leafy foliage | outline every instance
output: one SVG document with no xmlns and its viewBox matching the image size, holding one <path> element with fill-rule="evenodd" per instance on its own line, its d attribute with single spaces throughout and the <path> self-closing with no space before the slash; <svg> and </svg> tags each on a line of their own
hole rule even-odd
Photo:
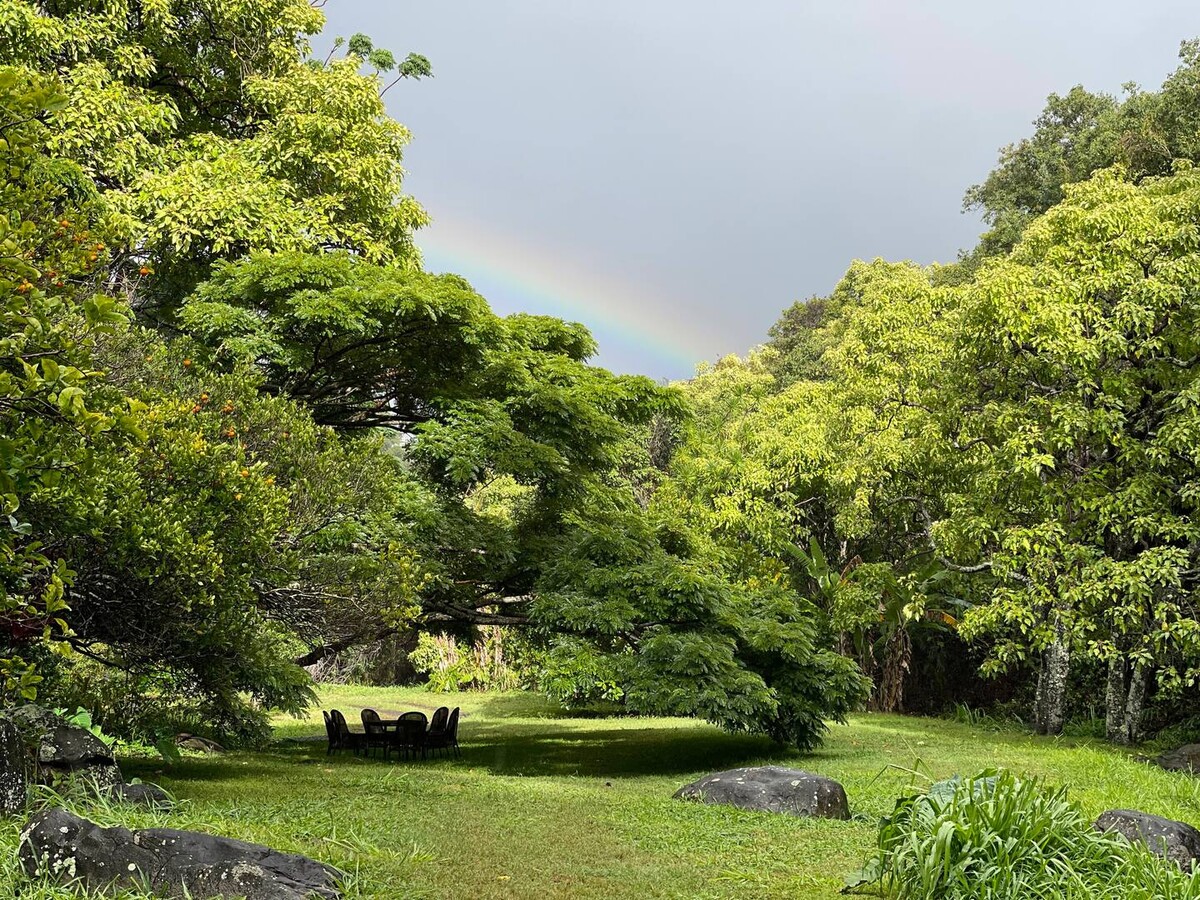
<svg viewBox="0 0 1200 900">
<path fill-rule="evenodd" d="M 13 645 L 34 637 L 51 638 L 63 632 L 64 594 L 71 576 L 49 546 L 48 536 L 37 526 L 31 505 L 39 492 L 52 491 L 82 504 L 93 500 L 87 476 L 94 471 L 92 448 L 108 431 L 128 426 L 127 416 L 98 408 L 91 395 L 98 375 L 92 368 L 90 353 L 96 337 L 125 319 L 111 300 L 95 290 L 93 273 L 104 247 L 89 230 L 89 218 L 99 216 L 85 178 L 77 167 L 50 159 L 42 153 L 45 130 L 43 119 L 64 103 L 52 85 L 0 67 L 0 164 L 7 174 L 0 191 L 5 214 L 0 219 L 0 314 L 3 318 L 0 361 L 0 509 L 7 524 L 0 531 L 0 621 Z M 40 679 L 22 654 L 15 650 L 4 655 L 0 668 L 5 690 L 31 698 Z"/>
<path fill-rule="evenodd" d="M 592 686 L 638 710 L 694 715 L 812 746 L 828 717 L 841 717 L 859 701 L 862 685 L 852 664 L 831 652 L 817 611 L 788 591 L 728 567 L 668 503 L 654 503 L 671 443 L 687 415 L 679 391 L 588 365 L 596 345 L 584 327 L 541 316 L 497 317 L 464 280 L 421 272 L 411 238 L 425 213 L 402 192 L 401 152 L 409 133 L 383 113 L 384 73 L 411 80 L 432 74 L 429 61 L 415 53 L 402 60 L 357 34 L 323 60 L 310 58 L 308 40 L 324 22 L 319 9 L 302 0 L 61 3 L 0 0 L 0 56 L 12 115 L 7 225 L 11 339 L 0 388 L 11 398 L 4 494 L 11 527 L 3 547 L 9 689 L 33 693 L 36 661 L 64 703 L 88 689 L 109 700 L 101 718 L 151 739 L 189 714 L 249 740 L 262 735 L 262 709 L 299 710 L 311 697 L 304 665 L 414 627 L 526 626 L 547 661 L 545 682 Z M 584 648 L 587 665 L 555 670 L 567 646 Z M 654 455 L 638 443 L 652 432 L 662 439 Z"/>
<path fill-rule="evenodd" d="M 410 135 L 384 112 L 379 73 L 361 74 L 363 58 L 353 53 L 343 59 L 309 60 L 307 37 L 321 31 L 324 14 L 305 0 L 208 0 L 42 4 L 26 0 L 0 2 L 0 62 L 62 75 L 65 107 L 51 124 L 50 149 L 57 156 L 79 162 L 118 216 L 124 247 L 110 262 L 144 309 L 172 308 L 205 275 L 211 262 L 261 250 L 344 248 L 372 259 L 412 267 L 417 261 L 411 234 L 427 220 L 424 211 L 402 192 L 401 152 Z M 405 75 L 428 75 L 428 62 L 414 56 L 403 64 Z M 150 261 L 153 278 L 138 273 Z"/>
</svg>

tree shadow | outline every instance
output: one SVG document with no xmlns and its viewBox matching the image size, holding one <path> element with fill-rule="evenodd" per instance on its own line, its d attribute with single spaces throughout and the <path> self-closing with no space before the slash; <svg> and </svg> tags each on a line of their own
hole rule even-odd
<svg viewBox="0 0 1200 900">
<path fill-rule="evenodd" d="M 712 771 L 795 758 L 797 751 L 779 745 L 762 736 L 729 734 L 718 731 L 656 727 L 618 729 L 577 729 L 545 723 L 538 726 L 482 728 L 462 733 L 462 760 L 470 765 L 485 768 L 496 775 L 608 777 L 666 776 L 702 771 Z"/>
<path fill-rule="evenodd" d="M 546 720 L 565 720 L 634 718 L 621 705 L 600 703 L 582 707 L 567 707 L 544 696 L 529 692 L 490 695 L 475 711 L 475 715 L 495 720 L 509 720 L 515 718 Z M 457 704 L 449 703 L 451 707 Z"/>
</svg>

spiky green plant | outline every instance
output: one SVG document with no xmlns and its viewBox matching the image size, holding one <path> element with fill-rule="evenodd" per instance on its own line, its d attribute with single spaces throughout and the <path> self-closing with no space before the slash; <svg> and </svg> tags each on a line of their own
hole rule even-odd
<svg viewBox="0 0 1200 900">
<path fill-rule="evenodd" d="M 1200 897 L 1200 872 L 1190 874 L 1152 854 L 1143 844 L 1131 844 L 1118 835 L 1099 833 L 1079 807 L 1067 799 L 1065 789 L 1048 790 L 1035 779 L 1021 780 L 1009 772 L 989 770 L 970 778 L 939 782 L 925 792 L 901 797 L 879 828 L 876 853 L 867 862 L 859 886 L 898 900 L 1082 900 L 1104 896 L 1126 900 L 1193 900 Z"/>
</svg>

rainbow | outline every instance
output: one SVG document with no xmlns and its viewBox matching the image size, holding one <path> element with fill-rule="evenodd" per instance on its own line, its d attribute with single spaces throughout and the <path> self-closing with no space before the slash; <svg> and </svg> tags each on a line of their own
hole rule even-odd
<svg viewBox="0 0 1200 900">
<path fill-rule="evenodd" d="M 485 227 L 438 215 L 433 224 L 418 234 L 426 269 L 432 272 L 453 272 L 466 278 L 501 312 L 521 311 L 579 321 L 590 329 L 601 346 L 603 357 L 651 370 L 654 377 L 686 377 L 692 374 L 707 339 L 686 314 L 686 303 L 672 301 L 634 285 L 588 270 L 570 260 L 558 257 Z"/>
</svg>

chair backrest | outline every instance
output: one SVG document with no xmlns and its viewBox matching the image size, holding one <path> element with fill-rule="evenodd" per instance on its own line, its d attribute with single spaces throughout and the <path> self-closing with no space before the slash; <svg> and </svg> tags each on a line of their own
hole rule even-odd
<svg viewBox="0 0 1200 900">
<path fill-rule="evenodd" d="M 436 733 L 444 731 L 446 729 L 449 712 L 449 707 L 441 706 L 434 713 L 429 726 L 430 733 Z"/>
<path fill-rule="evenodd" d="M 333 709 L 330 713 L 336 731 L 339 737 L 346 736 L 350 734 L 349 728 L 344 716 L 339 710 Z"/>
<path fill-rule="evenodd" d="M 457 740 L 457 736 L 460 713 L 460 707 L 455 707 L 449 715 L 446 727 L 446 733 L 452 740 Z"/>
<path fill-rule="evenodd" d="M 368 735 L 375 736 L 381 735 L 385 733 L 385 728 L 381 723 L 379 715 L 375 710 L 367 708 L 361 711 L 361 718 L 364 730 Z"/>
<path fill-rule="evenodd" d="M 410 712 L 401 715 L 398 719 L 398 733 L 402 742 L 408 745 L 417 746 L 423 743 L 426 739 L 426 716 L 420 712 Z"/>
<path fill-rule="evenodd" d="M 328 739 L 331 743 L 336 741 L 337 734 L 335 728 L 334 723 L 330 715 L 327 711 L 322 710 L 323 717 Z"/>
</svg>

